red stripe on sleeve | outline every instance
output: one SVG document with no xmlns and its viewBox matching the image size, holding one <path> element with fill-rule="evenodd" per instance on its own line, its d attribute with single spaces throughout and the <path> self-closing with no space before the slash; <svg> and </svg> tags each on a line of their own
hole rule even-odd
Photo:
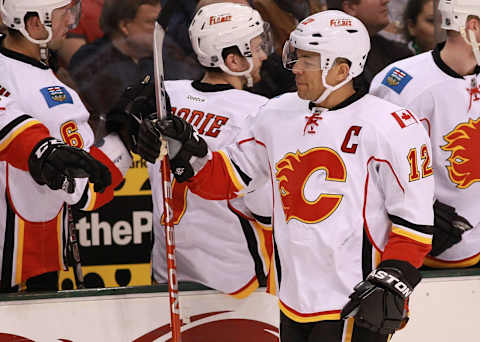
<svg viewBox="0 0 480 342">
<path fill-rule="evenodd" d="M 382 261 L 390 259 L 402 260 L 408 262 L 417 268 L 419 268 L 423 264 L 425 256 L 428 254 L 431 249 L 431 244 L 423 244 L 407 237 L 390 232 L 389 239 L 382 256 Z"/>
<path fill-rule="evenodd" d="M 238 196 L 236 193 L 238 190 L 231 178 L 224 160 L 220 154 L 216 152 L 212 152 L 212 159 L 208 161 L 204 167 L 191 179 L 188 185 L 189 189 L 194 193 L 206 199 L 213 200 L 219 200 L 232 199 Z"/>
<path fill-rule="evenodd" d="M 112 177 L 112 184 L 108 187 L 107 187 L 103 193 L 96 193 L 95 202 L 91 210 L 94 210 L 100 207 L 109 202 L 113 199 L 114 195 L 114 189 L 123 181 L 123 177 L 120 171 L 108 157 L 99 149 L 94 146 L 92 146 L 90 150 L 90 154 L 97 160 L 106 166 L 107 166 L 111 173 Z"/>
<path fill-rule="evenodd" d="M 48 129 L 44 125 L 39 123 L 28 128 L 18 135 L 9 143 L 7 147 L 0 152 L 0 160 L 8 162 L 16 168 L 26 171 L 28 171 L 28 160 L 31 153 L 36 144 L 37 144 L 42 140 L 50 136 Z"/>
</svg>

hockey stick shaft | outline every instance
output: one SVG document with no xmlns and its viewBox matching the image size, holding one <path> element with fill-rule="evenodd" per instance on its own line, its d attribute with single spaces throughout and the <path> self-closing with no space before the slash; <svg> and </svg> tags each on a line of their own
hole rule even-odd
<svg viewBox="0 0 480 342">
<path fill-rule="evenodd" d="M 161 162 L 161 171 L 165 225 L 166 257 L 168 277 L 168 285 L 172 339 L 173 342 L 181 342 L 181 326 L 178 287 L 176 272 L 175 241 L 173 220 L 171 180 L 169 161 L 166 155 Z M 159 119 L 163 119 L 167 117 L 166 102 L 166 96 L 164 84 L 163 59 L 162 55 L 165 33 L 169 20 L 180 0 L 169 0 L 161 12 L 155 25 L 154 36 L 154 77 L 156 92 L 156 101 L 157 111 Z"/>
</svg>

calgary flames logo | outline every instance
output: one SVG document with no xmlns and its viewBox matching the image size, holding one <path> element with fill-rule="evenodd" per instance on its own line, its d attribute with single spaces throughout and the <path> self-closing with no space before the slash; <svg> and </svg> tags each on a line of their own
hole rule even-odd
<svg viewBox="0 0 480 342">
<path fill-rule="evenodd" d="M 287 222 L 294 218 L 302 222 L 309 223 L 317 223 L 327 218 L 336 210 L 342 199 L 343 195 L 337 194 L 327 194 L 323 193 L 313 200 L 308 200 L 305 195 L 305 188 L 311 176 L 317 171 L 323 170 L 326 175 L 324 180 L 345 182 L 346 178 L 346 169 L 343 161 L 339 155 L 333 150 L 326 148 L 315 148 L 303 153 L 297 151 L 295 154 L 289 153 L 276 164 L 276 179 L 278 180 L 283 207 Z"/>
<path fill-rule="evenodd" d="M 461 123 L 451 132 L 444 136 L 444 139 L 448 144 L 441 146 L 442 150 L 452 152 L 448 160 L 450 164 L 447 167 L 451 181 L 458 185 L 456 186 L 463 189 L 468 187 L 475 182 L 480 181 L 480 159 L 478 156 L 478 146 L 480 146 L 480 118 L 475 121 L 470 119 L 468 123 Z"/>
</svg>

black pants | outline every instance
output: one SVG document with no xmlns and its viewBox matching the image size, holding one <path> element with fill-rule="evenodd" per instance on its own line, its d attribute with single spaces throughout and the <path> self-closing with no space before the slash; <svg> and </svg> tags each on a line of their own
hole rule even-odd
<svg viewBox="0 0 480 342">
<path fill-rule="evenodd" d="M 50 272 L 41 274 L 37 276 L 27 279 L 24 290 L 28 292 L 31 291 L 58 291 L 58 283 L 59 279 L 58 272 L 54 271 L 55 272 Z M 10 287 L 8 284 L 3 284 L 0 289 L 0 293 L 19 292 L 19 286 Z"/>
<path fill-rule="evenodd" d="M 385 342 L 389 341 L 389 335 L 382 335 L 361 327 L 359 327 L 353 324 L 353 329 L 344 329 L 344 325 L 348 322 L 342 320 L 330 321 L 322 321 L 310 323 L 299 323 L 292 320 L 282 313 L 281 312 L 280 323 L 280 341 L 283 342 Z"/>
</svg>

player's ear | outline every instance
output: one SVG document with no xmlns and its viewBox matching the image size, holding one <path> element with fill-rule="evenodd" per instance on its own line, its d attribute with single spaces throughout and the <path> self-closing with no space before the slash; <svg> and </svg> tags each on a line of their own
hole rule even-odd
<svg viewBox="0 0 480 342">
<path fill-rule="evenodd" d="M 118 23 L 118 30 L 126 37 L 128 37 L 129 33 L 128 26 L 128 21 L 126 20 L 120 20 Z"/>
<path fill-rule="evenodd" d="M 335 78 L 335 84 L 337 84 L 343 81 L 348 77 L 350 69 L 350 67 L 347 61 L 338 61 L 333 67 Z"/>
<path fill-rule="evenodd" d="M 407 23 L 407 27 L 406 27 L 410 36 L 412 37 L 416 37 L 416 26 L 412 20 L 410 19 L 408 19 Z"/>
<path fill-rule="evenodd" d="M 30 36 L 35 39 L 40 38 L 40 36 L 46 32 L 44 27 L 39 18 L 37 15 L 35 15 L 28 18 L 25 23 L 25 27 Z"/>
<path fill-rule="evenodd" d="M 240 72 L 245 71 L 248 67 L 248 63 L 244 57 L 239 55 L 235 53 L 230 53 L 225 57 L 224 62 L 228 69 L 235 72 Z"/>
</svg>

